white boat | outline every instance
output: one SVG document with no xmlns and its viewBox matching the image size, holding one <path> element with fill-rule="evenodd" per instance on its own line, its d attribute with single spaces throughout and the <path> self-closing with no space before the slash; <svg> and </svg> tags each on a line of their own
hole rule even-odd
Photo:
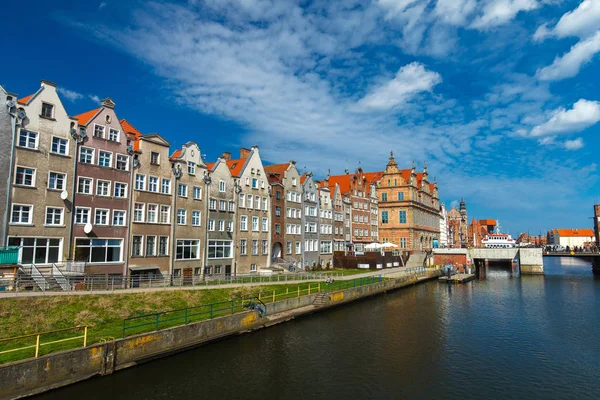
<svg viewBox="0 0 600 400">
<path fill-rule="evenodd" d="M 487 234 L 482 240 L 482 245 L 487 248 L 511 248 L 516 247 L 516 241 L 508 234 L 501 233 L 499 223 L 495 228 L 493 233 Z"/>
</svg>

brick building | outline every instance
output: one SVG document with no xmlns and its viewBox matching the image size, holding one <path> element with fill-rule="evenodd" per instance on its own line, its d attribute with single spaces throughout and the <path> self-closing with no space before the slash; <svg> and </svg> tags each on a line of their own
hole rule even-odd
<svg viewBox="0 0 600 400">
<path fill-rule="evenodd" d="M 414 163 L 411 169 L 399 170 L 392 153 L 378 185 L 380 220 L 380 235 L 382 242 L 388 242 L 396 244 L 401 249 L 422 251 L 433 248 L 434 242 L 438 242 L 440 235 L 440 208 L 437 185 L 435 181 L 430 184 L 426 164 L 422 172 L 417 173 Z"/>
</svg>

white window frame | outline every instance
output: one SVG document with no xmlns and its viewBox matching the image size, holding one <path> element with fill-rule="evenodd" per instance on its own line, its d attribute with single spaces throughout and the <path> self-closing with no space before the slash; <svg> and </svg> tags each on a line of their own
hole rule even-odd
<svg viewBox="0 0 600 400">
<path fill-rule="evenodd" d="M 170 195 L 171 193 L 171 179 L 167 178 L 162 178 L 161 181 L 161 193 L 164 194 Z M 164 191 L 165 186 L 165 182 L 168 182 L 168 187 L 167 185 L 168 191 Z"/>
<path fill-rule="evenodd" d="M 93 137 L 95 138 L 99 138 L 106 139 L 106 126 L 98 124 L 94 124 L 94 128 L 92 134 Z M 103 134 L 99 135 L 96 134 L 97 130 L 98 127 L 103 128 L 101 129 L 102 133 Z"/>
<path fill-rule="evenodd" d="M 126 226 L 127 218 L 127 214 L 126 210 L 119 210 L 115 209 L 112 213 L 112 220 L 111 225 L 114 226 Z M 115 219 L 116 213 L 123 213 L 123 223 L 121 224 L 115 224 Z"/>
<path fill-rule="evenodd" d="M 112 152 L 105 150 L 99 150 L 98 154 L 98 158 L 97 160 L 98 164 L 97 165 L 104 168 L 112 168 L 113 162 L 113 152 Z M 100 161 L 102 158 L 102 153 L 105 153 L 109 155 L 109 161 L 108 166 L 102 165 L 101 166 Z"/>
<path fill-rule="evenodd" d="M 95 194 L 96 196 L 105 197 L 111 197 L 112 194 L 111 189 L 111 184 L 112 182 L 108 180 L 104 180 L 98 179 L 96 181 L 96 189 Z M 99 191 L 100 183 L 108 183 L 106 195 L 104 194 L 100 194 Z"/>
<path fill-rule="evenodd" d="M 134 257 L 143 257 L 144 253 L 144 249 L 145 239 L 144 235 L 132 235 L 131 250 L 131 256 Z M 139 253 L 135 253 L 135 238 L 140 238 L 139 243 Z"/>
<path fill-rule="evenodd" d="M 68 156 L 70 152 L 69 151 L 70 140 L 66 138 L 55 136 L 51 136 L 50 147 L 50 153 L 52 154 L 64 156 Z M 58 151 L 56 152 L 52 150 L 54 145 L 54 141 L 55 139 L 66 142 L 65 149 L 65 153 L 62 153 Z M 60 145 L 58 145 L 58 149 L 60 149 Z"/>
<path fill-rule="evenodd" d="M 39 136 L 40 136 L 38 132 L 30 131 L 26 129 L 21 129 L 19 133 L 19 138 L 18 136 L 16 146 L 20 148 L 35 150 L 39 149 Z M 21 145 L 20 142 L 21 137 L 24 133 L 29 135 L 28 136 L 26 143 L 28 144 L 30 143 L 29 134 L 33 134 L 35 137 L 33 142 L 34 146 L 35 147 L 31 147 L 27 145 Z"/>
<path fill-rule="evenodd" d="M 157 239 L 157 235 L 147 235 L 144 239 L 145 248 L 143 253 L 145 257 L 156 257 L 157 255 L 157 244 L 158 246 Z M 150 247 L 148 244 L 148 239 L 150 238 L 154 238 L 154 243 L 152 247 L 152 253 L 148 255 L 148 251 Z"/>
<path fill-rule="evenodd" d="M 187 209 L 177 209 L 176 219 L 177 225 L 186 225 L 187 221 Z M 183 216 L 183 223 L 180 222 L 180 211 L 183 211 L 182 218 Z"/>
<path fill-rule="evenodd" d="M 62 172 L 53 171 L 49 171 L 48 173 L 48 177 L 47 181 L 48 181 L 47 185 L 47 189 L 52 190 L 59 190 L 61 191 L 66 190 L 67 178 L 67 174 Z M 50 187 L 50 183 L 51 181 L 50 176 L 51 174 L 62 175 L 63 179 L 63 181 L 62 188 L 52 187 Z M 55 178 L 55 182 L 56 184 L 56 180 Z"/>
<path fill-rule="evenodd" d="M 262 232 L 269 232 L 269 226 L 268 228 L 269 222 L 268 218 L 264 217 L 263 216 L 261 223 L 261 228 Z"/>
<path fill-rule="evenodd" d="M 226 192 L 226 182 L 224 180 L 220 180 L 219 183 L 219 192 L 223 193 Z"/>
<path fill-rule="evenodd" d="M 127 198 L 128 186 L 128 184 L 127 183 L 115 181 L 114 184 L 113 190 L 113 194 L 115 198 Z M 123 196 L 118 196 L 117 193 L 117 186 L 119 185 L 123 187 Z"/>
<path fill-rule="evenodd" d="M 64 216 L 65 212 L 64 211 L 64 207 L 59 207 L 47 206 L 45 210 L 44 226 L 64 226 Z M 58 210 L 60 210 L 60 220 L 58 224 L 54 223 L 48 223 L 48 213 L 49 209 Z"/>
<path fill-rule="evenodd" d="M 28 167 L 20 165 L 15 166 L 14 185 L 25 187 L 36 187 L 37 170 L 36 168 Z M 24 184 L 25 180 L 25 174 L 24 176 L 23 183 L 18 183 L 17 180 L 18 168 L 28 169 L 29 170 L 33 170 L 33 172 L 31 180 L 31 185 Z"/>
<path fill-rule="evenodd" d="M 148 187 L 147 185 L 148 192 L 157 193 L 159 193 L 159 177 L 149 175 L 148 178 Z M 152 190 L 152 179 L 155 179 L 154 186 L 155 186 L 155 190 Z"/>
<path fill-rule="evenodd" d="M 94 211 L 94 221 L 93 225 L 96 226 L 108 226 L 110 225 L 109 222 L 111 214 L 109 209 L 101 208 L 95 208 Z M 106 223 L 102 224 L 103 223 L 96 223 L 97 219 L 98 211 L 105 211 L 106 213 Z"/>
<path fill-rule="evenodd" d="M 12 203 L 11 208 L 10 225 L 32 225 L 33 223 L 33 219 L 34 205 L 30 204 L 14 203 Z M 15 206 L 24 207 L 29 207 L 29 213 L 27 222 L 23 222 L 22 218 L 21 217 L 24 211 L 20 211 L 20 215 L 19 222 L 13 222 L 13 218 L 14 210 Z"/>
<path fill-rule="evenodd" d="M 78 158 L 78 162 L 82 164 L 94 165 L 95 155 L 95 150 L 96 149 L 92 148 L 81 146 L 79 149 Z M 82 153 L 84 150 L 89 151 L 91 152 L 90 157 L 90 162 L 83 162 L 81 161 L 82 157 L 81 158 Z M 86 156 L 87 158 L 87 153 Z"/>
<path fill-rule="evenodd" d="M 93 178 L 83 176 L 79 176 L 77 179 L 77 194 L 93 195 L 95 187 Z M 89 192 L 81 192 L 79 191 L 80 185 L 82 179 L 90 180 L 89 181 Z"/>
<path fill-rule="evenodd" d="M 241 215 L 240 218 L 240 231 L 248 231 L 248 216 L 246 215 Z"/>
<path fill-rule="evenodd" d="M 158 241 L 157 254 L 159 257 L 164 256 L 168 256 L 169 254 L 169 243 L 170 239 L 169 236 L 161 235 L 160 234 Z M 161 243 L 162 239 L 166 239 L 165 252 L 163 253 L 161 253 Z"/>
<path fill-rule="evenodd" d="M 75 207 L 75 213 L 74 224 L 77 225 L 84 225 L 88 223 L 92 223 L 90 222 L 91 218 L 91 207 Z M 84 211 L 86 211 L 87 217 L 87 222 L 77 222 L 77 218 L 78 212 L 79 210 Z"/>
<path fill-rule="evenodd" d="M 201 211 L 197 210 L 192 210 L 191 222 L 192 226 L 198 227 L 201 226 Z M 196 224 L 194 220 L 196 216 L 197 220 L 197 222 Z"/>
<path fill-rule="evenodd" d="M 187 198 L 188 196 L 188 186 L 187 184 L 179 183 L 178 186 L 177 193 L 179 197 Z M 184 194 L 181 194 L 180 192 L 180 188 L 184 188 Z"/>
<path fill-rule="evenodd" d="M 171 207 L 172 206 L 168 205 L 161 204 L 159 208 L 159 223 L 166 224 L 170 224 L 170 215 Z M 165 210 L 166 208 L 166 213 L 167 217 L 166 221 L 163 221 L 162 214 L 163 216 L 163 210 Z"/>
<path fill-rule="evenodd" d="M 145 222 L 146 214 L 145 216 L 146 205 L 145 203 L 135 202 L 134 205 L 133 222 L 137 222 L 141 223 Z M 136 221 L 136 216 L 138 212 L 140 212 L 141 211 L 141 219 L 137 219 Z M 137 210 L 136 209 L 136 205 L 142 205 L 141 210 Z"/>
<path fill-rule="evenodd" d="M 157 223 L 159 219 L 159 211 L 160 209 L 158 204 L 154 203 L 147 203 L 146 210 L 146 222 L 149 223 Z M 152 221 L 150 218 L 151 207 L 152 207 L 154 207 L 154 217 Z"/>
<path fill-rule="evenodd" d="M 202 188 L 198 186 L 194 186 L 193 189 L 193 199 L 197 200 L 201 200 L 202 198 Z"/>
<path fill-rule="evenodd" d="M 134 189 L 140 191 L 145 191 L 147 186 L 146 185 L 146 176 L 147 175 L 143 174 L 136 173 L 135 177 L 134 178 Z M 141 183 L 141 188 L 139 187 L 138 183 Z M 138 181 L 138 177 L 140 177 L 143 179 L 139 179 Z"/>
<path fill-rule="evenodd" d="M 106 140 L 119 143 L 120 141 L 120 130 L 110 127 L 108 129 L 108 139 Z M 112 136 L 116 131 L 116 139 L 113 140 Z"/>
<path fill-rule="evenodd" d="M 251 227 L 253 232 L 259 232 L 260 227 L 259 222 L 259 217 L 253 216 L 251 222 L 252 220 L 252 224 Z"/>
<path fill-rule="evenodd" d="M 118 152 L 115 156 L 115 169 L 122 171 L 129 171 L 129 156 L 122 154 L 118 154 Z M 119 157 L 124 157 L 125 159 L 125 169 L 121 169 L 117 168 L 117 166 L 119 162 Z"/>
</svg>

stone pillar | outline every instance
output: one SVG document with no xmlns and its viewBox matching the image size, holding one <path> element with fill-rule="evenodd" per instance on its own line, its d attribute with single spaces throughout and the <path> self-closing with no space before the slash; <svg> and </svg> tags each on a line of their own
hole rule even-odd
<svg viewBox="0 0 600 400">
<path fill-rule="evenodd" d="M 517 256 L 519 261 L 520 267 L 520 271 L 521 275 L 544 275 L 543 257 L 542 248 L 520 248 Z"/>
</svg>

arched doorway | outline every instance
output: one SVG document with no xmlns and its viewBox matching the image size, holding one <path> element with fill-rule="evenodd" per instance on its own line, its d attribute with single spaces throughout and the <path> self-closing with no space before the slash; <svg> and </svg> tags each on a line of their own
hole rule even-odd
<svg viewBox="0 0 600 400">
<path fill-rule="evenodd" d="M 274 261 L 280 258 L 282 258 L 282 247 L 281 243 L 277 242 L 273 244 L 272 252 L 272 256 Z"/>
</svg>

